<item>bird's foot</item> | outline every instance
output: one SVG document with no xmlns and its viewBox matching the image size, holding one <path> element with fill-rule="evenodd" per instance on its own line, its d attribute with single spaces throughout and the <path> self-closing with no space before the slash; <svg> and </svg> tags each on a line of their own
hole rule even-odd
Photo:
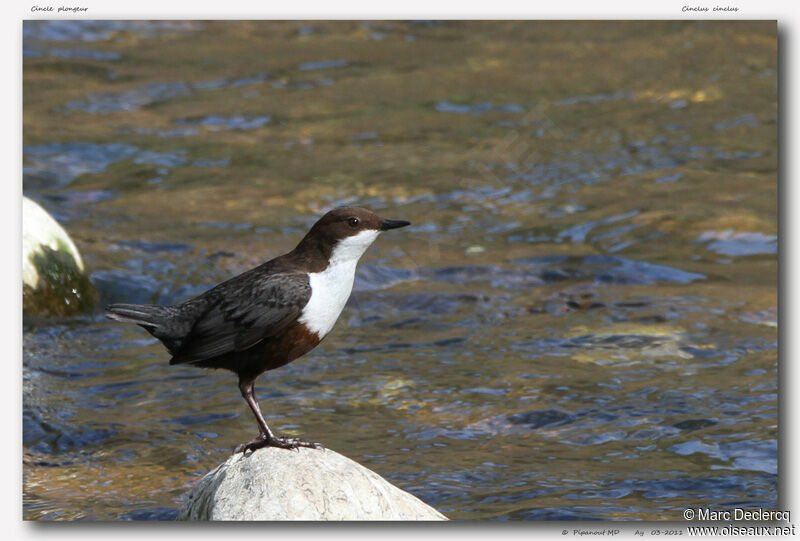
<svg viewBox="0 0 800 541">
<path fill-rule="evenodd" d="M 303 447 L 321 450 L 325 448 L 320 443 L 308 442 L 296 438 L 269 436 L 265 436 L 262 434 L 253 440 L 247 443 L 241 444 L 235 448 L 234 453 L 253 451 L 265 447 L 275 447 L 293 450 Z"/>
</svg>

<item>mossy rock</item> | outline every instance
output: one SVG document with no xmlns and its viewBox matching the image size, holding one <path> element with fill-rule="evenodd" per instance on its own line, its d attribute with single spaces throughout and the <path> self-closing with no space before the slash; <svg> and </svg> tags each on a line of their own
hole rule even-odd
<svg viewBox="0 0 800 541">
<path fill-rule="evenodd" d="M 29 199 L 23 197 L 23 313 L 27 316 L 65 316 L 83 312 L 92 308 L 96 304 L 97 296 L 84 270 L 83 262 L 77 249 L 67 233 L 42 207 Z"/>
</svg>

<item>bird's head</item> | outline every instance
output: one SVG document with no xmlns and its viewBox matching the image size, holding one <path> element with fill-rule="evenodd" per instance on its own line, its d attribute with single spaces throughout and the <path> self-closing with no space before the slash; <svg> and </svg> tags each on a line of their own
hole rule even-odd
<svg viewBox="0 0 800 541">
<path fill-rule="evenodd" d="M 331 262 L 358 260 L 382 232 L 410 225 L 409 221 L 384 219 L 368 209 L 361 207 L 347 206 L 333 209 L 320 218 L 314 225 L 297 248 L 307 245 L 312 245 L 323 251 Z"/>
</svg>

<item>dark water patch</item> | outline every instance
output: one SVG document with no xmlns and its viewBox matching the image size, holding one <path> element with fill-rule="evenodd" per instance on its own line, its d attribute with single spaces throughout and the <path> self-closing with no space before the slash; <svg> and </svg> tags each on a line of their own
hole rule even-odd
<svg viewBox="0 0 800 541">
<path fill-rule="evenodd" d="M 158 277 L 162 277 L 166 275 L 173 275 L 177 267 L 173 262 L 163 258 L 144 256 L 146 257 L 137 257 L 127 260 L 122 263 L 122 267 L 136 273 L 151 274 Z M 116 249 L 116 244 L 112 244 L 109 248 L 113 250 Z"/>
<path fill-rule="evenodd" d="M 546 284 L 544 280 L 539 274 L 504 268 L 497 265 L 476 265 L 474 266 L 457 266 L 434 268 L 420 268 L 416 270 L 416 274 L 419 279 L 456 283 L 487 282 L 493 287 L 507 288 L 536 287 Z"/>
<path fill-rule="evenodd" d="M 473 439 L 483 437 L 487 434 L 496 435 L 518 435 L 541 429 L 547 431 L 573 424 L 586 414 L 586 412 L 575 414 L 566 413 L 555 409 L 547 409 L 545 410 L 537 410 L 505 415 L 500 415 L 479 421 L 466 427 Z"/>
<path fill-rule="evenodd" d="M 97 290 L 102 304 L 120 302 L 142 304 L 172 304 L 201 294 L 213 285 L 201 280 L 192 272 L 192 280 L 184 275 L 175 276 L 176 264 L 161 258 L 178 256 L 182 257 L 192 249 L 191 245 L 176 243 L 152 243 L 132 241 L 123 248 L 137 252 L 143 257 L 129 260 L 122 265 L 126 268 L 96 271 L 90 275 L 90 280 Z M 217 279 L 209 277 L 209 281 Z"/>
<path fill-rule="evenodd" d="M 92 376 L 91 373 L 81 370 L 69 370 L 57 367 L 53 367 L 41 365 L 31 359 L 31 354 L 24 360 L 25 368 L 30 371 L 31 375 L 40 373 L 56 377 L 60 379 L 75 379 L 88 378 Z"/>
<path fill-rule="evenodd" d="M 576 268 L 564 267 L 566 268 L 548 269 L 541 271 L 541 277 L 544 282 L 548 284 L 571 280 L 580 280 L 586 277 L 588 273 Z"/>
<path fill-rule="evenodd" d="M 357 270 L 354 286 L 354 291 L 372 291 L 386 289 L 394 285 L 404 281 L 414 279 L 415 275 L 414 271 L 406 269 L 401 269 L 364 263 L 360 265 Z"/>
<path fill-rule="evenodd" d="M 546 256 L 539 256 L 516 259 L 512 262 L 534 266 L 546 266 L 563 263 L 567 261 L 570 257 L 563 255 L 550 255 Z"/>
<path fill-rule="evenodd" d="M 163 422 L 170 423 L 176 422 L 184 426 L 207 425 L 224 420 L 233 419 L 238 417 L 238 413 L 207 413 L 209 414 L 186 415 L 163 420 Z"/>
<path fill-rule="evenodd" d="M 228 167 L 230 164 L 230 160 L 226 159 L 220 159 L 216 160 L 208 159 L 197 159 L 192 161 L 191 166 L 196 167 Z"/>
<path fill-rule="evenodd" d="M 617 256 L 593 255 L 582 258 L 576 257 L 556 256 L 552 259 L 544 258 L 522 258 L 514 260 L 514 263 L 533 267 L 543 283 L 551 283 L 592 278 L 598 283 L 636 285 L 653 285 L 659 283 L 670 283 L 685 284 L 707 279 L 705 275 L 690 272 L 668 266 L 633 260 Z M 569 266 L 561 266 L 569 262 Z M 552 265 L 556 268 L 546 268 Z"/>
<path fill-rule="evenodd" d="M 627 441 L 635 441 L 652 442 L 664 438 L 675 436 L 679 431 L 673 427 L 657 425 L 650 427 L 636 430 L 627 434 L 624 439 Z M 639 453 L 632 453 L 630 457 L 640 457 Z"/>
<path fill-rule="evenodd" d="M 260 73 L 256 75 L 233 79 L 224 79 L 201 82 L 176 82 L 150 83 L 134 88 L 117 92 L 108 92 L 91 94 L 84 100 L 68 102 L 64 106 L 66 110 L 94 113 L 132 112 L 144 107 L 163 102 L 176 98 L 188 96 L 198 91 L 205 91 L 239 87 L 263 83 L 268 78 L 266 73 Z"/>
<path fill-rule="evenodd" d="M 594 434 L 590 433 L 571 434 L 569 437 L 562 437 L 561 441 L 570 445 L 583 446 L 597 446 L 606 444 L 610 442 L 616 442 L 625 440 L 629 434 L 623 430 L 618 430 L 616 431 L 612 431 Z"/>
<path fill-rule="evenodd" d="M 49 454 L 57 454 L 76 451 L 99 444 L 116 435 L 117 431 L 104 428 L 86 428 L 82 430 L 78 428 L 67 428 L 65 424 L 60 423 L 54 427 L 57 433 L 51 433 L 41 438 L 34 443 L 29 441 L 24 442 L 30 452 Z"/>
<path fill-rule="evenodd" d="M 205 221 L 196 223 L 197 226 L 215 229 L 229 229 L 233 231 L 245 231 L 252 230 L 257 233 L 276 233 L 272 228 L 253 228 L 253 224 L 248 222 L 242 223 L 216 222 L 211 222 Z M 225 257 L 233 256 L 237 254 L 233 252 L 219 252 L 222 254 L 230 254 Z"/>
<path fill-rule="evenodd" d="M 235 252 L 227 251 L 218 251 L 208 256 L 209 261 L 216 261 L 217 259 L 234 257 L 237 255 Z"/>
<path fill-rule="evenodd" d="M 108 144 L 78 143 L 52 143 L 38 146 L 23 146 L 24 159 L 30 165 L 23 165 L 23 172 L 26 178 L 31 177 L 36 179 L 37 186 L 52 187 L 63 187 L 79 176 L 89 173 L 101 173 L 111 164 L 133 157 L 139 152 L 138 148 L 129 145 L 116 143 Z"/>
<path fill-rule="evenodd" d="M 153 507 L 149 508 L 140 509 L 121 514 L 118 520 L 143 521 L 176 521 L 179 512 L 179 508 L 163 507 Z"/>
<path fill-rule="evenodd" d="M 121 32 L 132 32 L 141 38 L 151 38 L 178 32 L 190 32 L 202 29 L 204 24 L 198 21 L 151 21 L 117 20 L 27 20 L 23 22 L 23 40 L 50 41 L 75 41 L 86 42 L 111 40 Z"/>
<path fill-rule="evenodd" d="M 336 60 L 331 60 L 311 62 L 304 63 L 299 65 L 298 68 L 301 71 L 321 70 L 326 69 L 330 69 L 344 67 L 348 65 L 348 60 L 338 59 Z"/>
<path fill-rule="evenodd" d="M 561 342 L 561 346 L 565 348 L 589 348 L 612 349 L 638 349 L 659 347 L 674 341 L 672 337 L 655 335 L 637 334 L 588 334 L 574 337 Z"/>
<path fill-rule="evenodd" d="M 120 133 L 126 133 L 133 132 L 142 135 L 156 135 L 160 137 L 186 137 L 199 134 L 200 130 L 197 128 L 191 128 L 173 129 L 161 130 L 137 127 L 129 128 L 125 128 L 120 131 Z"/>
<path fill-rule="evenodd" d="M 527 428 L 534 429 L 547 426 L 561 426 L 575 421 L 577 417 L 566 413 L 551 409 L 549 410 L 536 410 L 523 413 L 513 414 L 506 417 L 507 421 L 512 425 L 521 425 Z"/>
<path fill-rule="evenodd" d="M 134 163 L 140 164 L 155 165 L 165 167 L 176 167 L 187 164 L 188 160 L 185 156 L 186 152 L 185 150 L 181 150 L 171 153 L 145 150 L 139 153 L 134 160 Z"/>
<path fill-rule="evenodd" d="M 206 227 L 216 229 L 224 229 L 233 228 L 235 224 L 233 224 L 226 222 L 197 222 L 196 225 L 202 227 Z"/>
<path fill-rule="evenodd" d="M 589 311 L 609 307 L 607 303 L 602 301 L 597 295 L 589 291 L 576 291 L 566 290 L 557 292 L 555 300 L 557 304 L 561 304 L 568 309 L 573 310 L 580 310 Z"/>
<path fill-rule="evenodd" d="M 641 494 L 644 498 L 651 499 L 692 498 L 700 497 L 704 494 L 709 494 L 712 500 L 722 499 L 733 490 L 738 491 L 751 484 L 749 480 L 736 476 L 682 476 L 677 478 L 663 478 L 659 479 L 647 478 L 639 478 L 615 480 L 614 486 L 622 488 L 629 488 Z"/>
<path fill-rule="evenodd" d="M 722 442 L 694 440 L 671 446 L 667 450 L 682 456 L 688 456 L 699 454 L 727 463 L 727 466 L 718 466 L 714 469 L 727 469 L 757 471 L 777 475 L 777 440 L 744 440 L 736 442 Z"/>
<path fill-rule="evenodd" d="M 393 203 L 406 205 L 431 203 L 440 206 L 456 205 L 468 214 L 480 210 L 486 213 L 486 202 L 491 201 L 495 204 L 505 205 L 517 202 L 519 197 L 523 200 L 536 200 L 535 196 L 529 199 L 530 192 L 517 192 L 513 186 L 496 186 L 472 186 L 467 189 L 457 189 L 437 194 L 423 194 L 418 196 L 403 198 L 395 198 Z M 463 222 L 450 224 L 450 232 L 461 231 L 467 226 L 465 217 Z M 496 219 L 492 218 L 491 223 L 496 224 Z"/>
<path fill-rule="evenodd" d="M 589 256 L 584 259 L 583 263 L 591 268 L 606 267 L 602 270 L 595 272 L 595 279 L 600 283 L 650 285 L 661 283 L 687 284 L 699 280 L 706 280 L 706 275 L 694 273 L 663 265 L 659 265 L 641 261 L 637 261 L 615 256 L 599 256 Z"/>
<path fill-rule="evenodd" d="M 271 120 L 271 116 L 261 116 L 237 115 L 235 116 L 209 116 L 194 118 L 186 118 L 177 120 L 176 123 L 180 125 L 198 126 L 214 130 L 248 130 L 260 128 L 268 124 Z"/>
<path fill-rule="evenodd" d="M 230 79 L 225 79 L 223 85 L 217 87 L 218 81 L 212 82 L 213 88 L 220 88 L 224 87 L 231 88 L 237 88 L 264 83 L 268 80 L 268 73 L 264 72 L 260 72 L 253 75 Z M 198 85 L 192 85 L 196 88 L 201 89 L 212 88 L 208 83 L 204 86 L 202 82 Z"/>
<path fill-rule="evenodd" d="M 102 302 L 106 303 L 123 302 L 141 304 L 153 302 L 156 295 L 161 288 L 161 283 L 150 275 L 136 274 L 127 273 L 121 270 L 103 270 L 93 272 L 90 276 L 90 280 L 99 293 Z"/>
<path fill-rule="evenodd" d="M 763 325 L 773 327 L 778 327 L 778 311 L 777 307 L 771 307 L 765 310 L 744 313 L 740 317 L 741 320 L 749 323 Z"/>
<path fill-rule="evenodd" d="M 440 112 L 461 113 L 463 114 L 468 113 L 484 113 L 492 110 L 493 106 L 491 103 L 481 103 L 472 105 L 458 104 L 451 103 L 447 101 L 441 101 L 436 104 L 435 109 Z"/>
<path fill-rule="evenodd" d="M 70 61 L 66 62 L 54 57 L 47 58 L 49 59 L 38 62 L 32 63 L 24 69 L 26 72 L 35 76 L 46 76 L 72 78 L 83 78 L 90 81 L 95 84 L 99 83 L 102 84 L 113 81 L 114 82 L 120 80 L 121 76 L 118 71 L 107 66 L 104 66 L 90 60 L 71 59 Z"/>
<path fill-rule="evenodd" d="M 179 82 L 172 83 L 153 83 L 144 85 L 140 87 L 120 92 L 111 92 L 91 94 L 85 100 L 68 102 L 64 106 L 66 110 L 93 113 L 104 113 L 136 111 L 142 107 L 165 101 L 177 97 L 187 96 L 193 91 L 189 83 Z"/>
<path fill-rule="evenodd" d="M 282 80 L 273 82 L 271 86 L 277 89 L 300 90 L 308 90 L 322 86 L 329 86 L 335 83 L 334 79 L 326 78 L 319 78 L 312 81 L 307 80 L 303 81 L 292 81 Z"/>
<path fill-rule="evenodd" d="M 50 193 L 42 195 L 43 198 L 61 205 L 72 206 L 76 205 L 91 204 L 103 201 L 107 201 L 115 198 L 119 193 L 105 190 L 75 191 L 68 190 L 57 193 Z"/>
<path fill-rule="evenodd" d="M 612 224 L 621 221 L 626 220 L 639 214 L 639 210 L 635 210 L 625 213 L 598 220 L 590 221 L 585 223 L 576 225 L 560 232 L 556 238 L 560 241 L 567 238 L 572 242 L 577 243 L 585 242 L 588 234 L 598 226 Z"/>
<path fill-rule="evenodd" d="M 679 173 L 681 172 L 670 175 L 663 176 L 656 179 L 655 182 L 659 184 L 668 183 L 672 183 L 677 181 L 684 177 L 683 173 Z"/>
<path fill-rule="evenodd" d="M 609 510 L 601 508 L 576 507 L 566 508 L 542 507 L 511 511 L 503 520 L 549 521 L 593 521 L 606 520 L 608 516 Z"/>
<path fill-rule="evenodd" d="M 23 443 L 26 448 L 27 452 L 48 455 L 70 453 L 104 442 L 117 434 L 119 429 L 109 426 L 95 426 L 90 424 L 81 426 L 71 424 L 62 419 L 54 418 L 49 415 L 46 417 L 39 412 L 31 409 L 23 409 Z"/>
<path fill-rule="evenodd" d="M 726 130 L 740 126 L 757 127 L 760 125 L 756 116 L 752 114 L 741 116 L 730 121 L 724 122 L 719 122 L 713 125 L 715 130 Z"/>
<path fill-rule="evenodd" d="M 528 307 L 528 312 L 532 314 L 548 314 L 552 316 L 559 316 L 575 312 L 590 312 L 598 310 L 608 311 L 613 321 L 618 322 L 634 321 L 642 325 L 665 321 L 669 318 L 660 314 L 642 314 L 638 309 L 644 309 L 648 312 L 663 309 L 655 303 L 647 301 L 637 301 L 632 303 L 622 302 L 614 302 L 604 298 L 591 291 L 586 291 L 583 285 L 559 291 L 550 297 L 538 300 Z M 581 278 L 582 276 L 572 275 L 567 278 Z M 647 318 L 651 318 L 657 321 L 651 321 Z M 558 277 L 563 278 L 564 274 Z"/>
<path fill-rule="evenodd" d="M 171 252 L 178 253 L 184 253 L 192 248 L 191 244 L 180 243 L 158 242 L 150 242 L 134 240 L 130 241 L 118 241 L 116 244 L 121 247 L 128 248 L 147 253 Z"/>
<path fill-rule="evenodd" d="M 748 160 L 758 158 L 764 155 L 762 151 L 754 151 L 750 152 L 744 151 L 731 152 L 723 150 L 718 150 L 713 153 L 713 157 L 718 159 L 725 160 Z"/>
<path fill-rule="evenodd" d="M 566 216 L 578 213 L 587 210 L 587 207 L 581 205 L 571 204 L 567 204 L 558 206 L 547 212 L 546 216 L 549 218 L 562 218 Z"/>
<path fill-rule="evenodd" d="M 606 93 L 601 93 L 590 95 L 582 95 L 564 99 L 556 103 L 559 105 L 592 104 L 596 104 L 604 102 L 624 100 L 630 100 L 635 98 L 635 93 L 624 91 L 616 91 L 618 92 Z"/>
<path fill-rule="evenodd" d="M 723 255 L 734 256 L 745 256 L 763 254 L 777 254 L 777 235 L 769 235 L 758 232 L 735 232 L 731 229 L 723 231 L 707 231 L 698 236 L 694 242 L 699 243 L 707 243 L 707 249 Z"/>
<path fill-rule="evenodd" d="M 715 147 L 677 143 L 669 138 L 661 139 L 657 138 L 650 142 L 638 141 L 625 145 L 615 145 L 612 151 L 600 151 L 588 154 L 575 151 L 568 152 L 563 156 L 544 163 L 517 164 L 505 162 L 498 164 L 480 164 L 481 168 L 491 170 L 512 168 L 510 174 L 501 177 L 508 182 L 523 180 L 535 186 L 545 186 L 537 197 L 541 199 L 553 198 L 566 187 L 582 186 L 612 181 L 622 175 L 639 175 L 655 171 L 674 169 L 685 164 L 699 162 L 699 167 L 706 168 L 704 162 L 710 158 L 727 159 L 746 159 L 753 156 L 738 156 L 730 155 Z"/>
<path fill-rule="evenodd" d="M 669 131 L 683 131 L 688 129 L 691 127 L 687 124 L 681 123 L 671 123 L 666 125 L 665 124 L 664 128 Z"/>
<path fill-rule="evenodd" d="M 369 352 L 390 351 L 412 349 L 445 348 L 463 343 L 469 340 L 464 337 L 455 337 L 431 342 L 418 342 L 414 343 L 406 342 L 391 342 L 375 346 L 365 345 L 341 348 L 340 352 L 347 354 L 365 353 Z"/>
<path fill-rule="evenodd" d="M 739 359 L 738 357 L 733 355 L 729 355 L 725 352 L 710 348 L 706 348 L 691 346 L 681 346 L 680 350 L 695 359 L 713 359 L 722 357 L 725 362 L 721 364 L 729 364 Z"/>
<path fill-rule="evenodd" d="M 508 391 L 507 389 L 503 389 L 484 387 L 474 387 L 470 388 L 465 388 L 460 391 L 461 394 L 481 394 L 488 395 L 501 396 L 506 395 Z"/>
<path fill-rule="evenodd" d="M 495 296 L 471 294 L 452 294 L 431 292 L 429 293 L 400 293 L 387 296 L 377 302 L 364 299 L 359 301 L 361 308 L 380 311 L 391 307 L 401 311 L 407 311 L 418 312 L 430 315 L 441 315 L 455 312 L 462 308 L 476 306 L 487 307 L 491 304 L 509 302 L 512 298 L 503 296 Z"/>
<path fill-rule="evenodd" d="M 405 436 L 407 440 L 426 441 L 442 438 L 460 440 L 472 441 L 482 439 L 484 436 L 480 432 L 468 429 L 456 429 L 437 427 L 407 433 Z M 474 478 L 474 474 L 465 474 L 464 477 L 469 478 Z M 424 448 L 428 448 L 431 446 L 425 446 Z"/>
<path fill-rule="evenodd" d="M 627 489 L 607 489 L 605 490 L 591 490 L 581 491 L 580 493 L 572 494 L 568 494 L 564 496 L 567 499 L 574 499 L 578 500 L 583 499 L 601 499 L 605 500 L 614 499 L 618 499 L 626 497 L 632 494 L 634 491 Z"/>
<path fill-rule="evenodd" d="M 358 141 L 375 140 L 379 139 L 378 133 L 374 132 L 359 132 L 361 133 L 354 134 L 351 138 Z"/>
<path fill-rule="evenodd" d="M 133 381 L 120 381 L 122 382 L 106 383 L 86 386 L 83 390 L 86 394 L 85 398 L 92 397 L 102 397 L 106 396 L 116 401 L 120 401 L 140 395 L 145 392 L 141 390 L 130 389 L 131 387 L 139 384 L 139 382 Z M 92 400 L 83 400 L 86 405 L 94 405 Z"/>
<path fill-rule="evenodd" d="M 709 419 L 689 419 L 681 421 L 671 425 L 683 431 L 692 431 L 701 429 L 716 425 L 717 421 Z"/>
<path fill-rule="evenodd" d="M 101 51 L 96 49 L 82 48 L 45 48 L 27 47 L 23 49 L 23 58 L 51 57 L 73 59 L 104 61 L 114 61 L 122 58 L 121 53 Z"/>
<path fill-rule="evenodd" d="M 417 327 L 423 325 L 428 321 L 427 318 L 417 317 L 413 317 L 411 318 L 401 319 L 390 324 L 389 327 L 395 329 L 400 329 L 410 327 Z M 352 325 L 354 324 L 351 320 L 348 324 Z"/>
<path fill-rule="evenodd" d="M 546 435 L 557 439 L 561 444 L 585 446 L 595 446 L 613 442 L 654 442 L 661 439 L 677 439 L 690 432 L 704 428 L 715 426 L 717 422 L 707 419 L 692 419 L 679 422 L 672 425 L 664 424 L 665 416 L 670 416 L 669 411 L 674 408 L 672 399 L 667 398 L 667 404 L 640 404 L 607 410 L 583 410 L 573 414 L 569 414 L 556 410 L 540 410 L 507 416 L 499 416 L 469 426 L 471 429 L 493 433 L 519 433 L 520 428 L 526 430 L 543 428 L 547 430 Z M 636 457 L 649 450 L 645 448 L 628 448 L 630 458 Z M 697 397 L 697 404 L 691 407 L 701 412 L 703 405 Z M 607 456 L 618 456 L 621 452 L 611 452 Z M 603 400 L 609 404 L 613 404 L 614 400 Z M 591 397 L 583 396 L 584 401 Z"/>
<path fill-rule="evenodd" d="M 436 111 L 440 112 L 464 114 L 476 114 L 494 111 L 501 112 L 520 113 L 526 110 L 517 104 L 512 104 L 497 106 L 487 102 L 475 104 L 462 104 L 452 103 L 443 99 L 437 103 L 435 107 Z"/>
</svg>

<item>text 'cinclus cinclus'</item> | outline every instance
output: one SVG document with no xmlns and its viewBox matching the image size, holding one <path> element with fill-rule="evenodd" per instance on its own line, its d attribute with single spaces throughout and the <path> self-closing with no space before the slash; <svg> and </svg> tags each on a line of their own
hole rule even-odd
<svg viewBox="0 0 800 541">
<path fill-rule="evenodd" d="M 333 327 L 351 293 L 357 262 L 382 231 L 407 226 L 407 221 L 383 219 L 367 209 L 356 207 L 341 207 L 328 212 L 311 229 L 294 250 L 239 275 L 182 304 L 168 306 L 113 304 L 106 308 L 108 318 L 140 325 L 163 343 L 172 355 L 170 365 L 187 363 L 199 367 L 229 369 L 238 375 L 240 391 L 256 418 L 260 433 L 257 438 L 238 447 L 242 452 L 268 446 L 291 449 L 298 447 L 320 447 L 316 444 L 274 435 L 267 425 L 254 395 L 254 381 L 262 373 L 285 365 L 316 347 Z"/>
</svg>

